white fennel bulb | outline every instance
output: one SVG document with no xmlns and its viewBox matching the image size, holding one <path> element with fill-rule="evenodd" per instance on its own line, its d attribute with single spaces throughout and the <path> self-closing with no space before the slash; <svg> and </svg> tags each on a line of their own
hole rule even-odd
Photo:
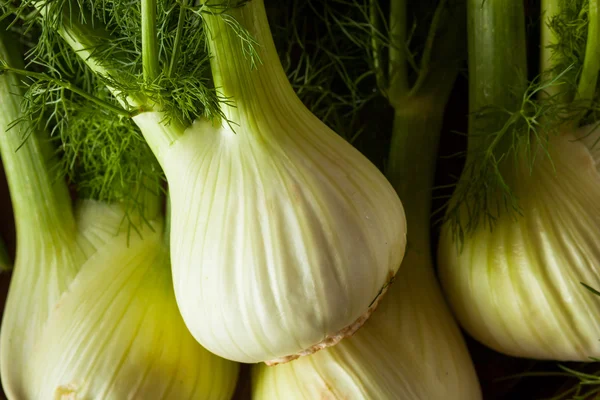
<svg viewBox="0 0 600 400">
<path fill-rule="evenodd" d="M 4 71 L 0 76 L 0 101 L 4 107 L 0 117 L 0 149 L 12 199 L 17 233 L 17 253 L 0 335 L 0 361 L 3 389 L 10 400 L 69 399 L 123 399 L 132 398 L 155 399 L 229 399 L 235 386 L 238 366 L 233 363 L 219 358 L 201 347 L 189 333 L 177 309 L 169 269 L 167 246 L 163 243 L 160 221 L 154 224 L 154 231 L 144 230 L 145 240 L 118 232 L 125 218 L 123 206 L 83 200 L 74 216 L 66 184 L 53 176 L 52 149 L 42 132 L 33 132 L 25 141 L 19 128 L 7 129 L 20 116 L 20 83 L 12 73 Z M 20 63 L 19 57 L 6 48 L 7 34 L 0 32 L 0 58 L 14 66 Z M 137 207 L 158 205 L 156 196 L 148 196 L 148 202 L 136 203 Z"/>
<path fill-rule="evenodd" d="M 86 260 L 98 251 L 110 251 L 110 244 L 115 238 L 124 224 L 124 219 L 125 211 L 123 207 L 118 205 L 89 199 L 83 199 L 76 202 L 75 213 L 75 217 L 77 225 L 77 240 L 79 247 L 83 251 L 86 256 Z"/>
<path fill-rule="evenodd" d="M 264 365 L 256 366 L 253 375 L 252 395 L 255 400 L 298 399 L 367 399 L 390 400 L 480 400 L 481 394 L 475 371 L 461 333 L 444 300 L 433 272 L 429 253 L 420 253 L 409 248 L 397 277 L 375 313 L 354 336 L 343 341 L 336 346 L 285 364 L 268 367 Z"/>
<path fill-rule="evenodd" d="M 140 235 L 124 232 L 108 237 L 103 249 L 95 253 L 82 267 L 80 272 L 51 313 L 41 339 L 36 344 L 29 371 L 34 394 L 31 399 L 201 399 L 214 400 L 231 398 L 237 379 L 238 365 L 213 355 L 198 344 L 188 331 L 178 311 L 172 287 L 167 250 L 163 240 L 161 221 L 155 221 L 151 228 L 145 226 Z M 89 202 L 83 208 L 95 216 L 117 214 L 101 203 Z M 88 238 L 105 236 L 108 232 L 100 221 L 95 224 L 86 224 L 85 233 Z"/>
<path fill-rule="evenodd" d="M 335 346 L 285 364 L 268 367 L 262 364 L 255 366 L 252 377 L 252 395 L 254 400 L 311 400 L 315 399 L 340 400 L 481 400 L 482 396 L 474 367 L 460 331 L 443 297 L 434 273 L 430 239 L 431 204 L 439 135 L 442 128 L 444 108 L 461 65 L 460 54 L 463 23 L 462 8 L 454 8 L 442 2 L 436 12 L 436 28 L 445 33 L 442 37 L 435 36 L 432 59 L 422 59 L 430 68 L 423 68 L 417 81 L 428 81 L 427 87 L 404 88 L 391 83 L 384 89 L 394 110 L 393 122 L 386 169 L 387 176 L 404 203 L 409 230 L 406 253 L 395 279 L 375 312 L 358 332 Z M 401 48 L 404 42 L 403 31 L 410 30 L 411 22 L 398 19 L 394 32 L 389 38 L 392 47 Z M 402 57 L 389 62 L 398 71 L 395 82 L 409 81 Z M 406 13 L 406 4 L 393 1 L 389 19 Z M 357 20 L 357 26 L 364 22 Z"/>
<path fill-rule="evenodd" d="M 286 76 L 274 46 L 262 0 L 255 0 L 233 7 L 200 1 L 201 12 L 194 13 L 183 6 L 181 16 L 201 16 L 203 21 L 192 20 L 202 28 L 190 30 L 184 18 L 179 25 L 191 39 L 198 40 L 194 32 L 202 32 L 209 49 L 212 77 L 218 97 L 208 97 L 199 65 L 190 65 L 188 56 L 172 57 L 166 65 L 164 54 L 176 55 L 182 48 L 179 33 L 172 41 L 157 33 L 156 2 L 141 2 L 140 14 L 142 81 L 130 84 L 135 77 L 120 70 L 121 54 L 115 51 L 111 60 L 92 49 L 104 46 L 104 21 L 95 20 L 79 8 L 75 17 L 66 9 L 39 9 L 59 21 L 54 28 L 85 61 L 93 73 L 110 78 L 114 95 L 129 109 L 119 112 L 133 118 L 163 169 L 168 182 L 172 207 L 171 256 L 175 295 L 184 320 L 194 337 L 211 352 L 234 361 L 278 364 L 335 344 L 358 329 L 367 319 L 401 264 L 406 242 L 406 223 L 402 203 L 381 172 L 368 160 L 311 113 L 298 98 Z M 149 82 L 168 84 L 169 88 L 153 94 Z M 105 26 L 113 34 L 118 36 L 120 30 Z M 108 17 L 118 11 L 103 9 Z M 138 83 L 149 90 L 134 90 Z M 207 114 L 214 117 L 210 123 L 203 119 Z M 173 79 L 177 70 L 181 79 Z M 198 121 L 187 123 L 192 116 Z M 141 49 L 130 49 L 133 55 Z"/>
<path fill-rule="evenodd" d="M 399 267 L 405 250 L 406 224 L 402 204 L 390 184 L 375 166 L 310 112 L 295 95 L 278 58 L 269 29 L 262 0 L 256 0 L 227 12 L 256 39 L 262 63 L 252 69 L 235 30 L 222 16 L 205 15 L 213 59 L 211 64 L 216 85 L 234 105 L 223 104 L 223 112 L 229 122 L 215 123 L 199 120 L 169 142 L 162 141 L 165 128 L 161 113 L 142 113 L 134 118 L 148 140 L 164 170 L 169 184 L 172 206 L 171 244 L 173 276 L 177 301 L 185 322 L 196 339 L 209 350 L 225 358 L 242 362 L 284 362 L 335 344 L 358 329 L 368 317 Z"/>
<path fill-rule="evenodd" d="M 173 192 L 172 243 L 175 285 L 181 311 L 195 337 L 210 350 L 227 358 L 245 362 L 257 362 L 313 350 L 344 335 L 343 329 L 354 330 L 355 321 L 362 320 L 386 283 L 394 275 L 404 249 L 404 222 L 401 207 L 390 187 L 377 170 L 339 138 L 312 132 L 322 124 L 310 117 L 303 132 L 283 127 L 279 131 L 281 138 L 273 138 L 268 145 L 243 128 L 235 133 L 227 128 L 212 129 L 207 122 L 194 125 L 163 159 L 167 171 L 179 171 L 168 179 Z M 298 147 L 283 132 L 293 135 Z M 318 148 L 327 148 L 327 155 L 320 152 Z M 192 175 L 197 182 L 190 183 Z"/>
<path fill-rule="evenodd" d="M 530 175 L 527 164 L 522 163 L 510 178 L 522 211 L 520 216 L 504 215 L 497 220 L 492 230 L 482 225 L 473 233 L 465 237 L 461 250 L 453 240 L 449 226 L 443 230 L 440 242 L 438 259 L 441 281 L 456 315 L 462 325 L 474 338 L 495 350 L 512 356 L 569 361 L 589 361 L 589 357 L 600 357 L 600 298 L 584 288 L 581 282 L 596 288 L 600 287 L 600 249 L 596 242 L 600 229 L 600 179 L 598 149 L 594 146 L 597 133 L 590 134 L 592 127 L 583 127 L 579 131 L 551 138 L 548 148 L 550 158 L 543 154 L 541 148 Z"/>
</svg>

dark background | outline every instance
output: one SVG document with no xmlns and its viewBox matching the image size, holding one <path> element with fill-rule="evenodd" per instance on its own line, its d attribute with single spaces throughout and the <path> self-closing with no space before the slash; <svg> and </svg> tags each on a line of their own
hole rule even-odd
<svg viewBox="0 0 600 400">
<path fill-rule="evenodd" d="M 469 348 L 478 373 L 485 400 L 538 400 L 551 398 L 572 385 L 576 380 L 560 377 L 524 377 L 512 379 L 500 379 L 525 372 L 555 372 L 559 370 L 556 362 L 542 362 L 505 356 L 488 349 L 466 336 Z M 466 137 L 455 132 L 467 132 L 468 92 L 466 76 L 462 73 L 456 83 L 446 109 L 444 125 L 439 148 L 439 158 L 436 175 L 436 188 L 453 183 L 461 170 L 464 160 L 451 156 L 466 148 Z M 363 111 L 365 120 L 370 121 L 372 131 L 377 132 L 366 139 L 357 141 L 356 146 L 381 167 L 382 151 L 387 152 L 391 127 L 392 113 L 385 100 L 374 100 L 371 105 Z M 0 235 L 7 245 L 10 255 L 14 260 L 15 233 L 9 194 L 3 170 L 0 173 Z M 539 52 L 539 23 L 535 21 L 539 16 L 539 2 L 535 0 L 525 0 L 526 11 L 528 19 L 529 63 L 531 71 L 536 71 Z M 249 365 L 243 365 L 235 399 L 249 399 Z M 0 309 L 4 309 L 4 304 L 11 273 L 1 273 L 0 278 Z M 439 197 L 450 194 L 451 189 L 436 189 L 435 196 Z M 435 252 L 438 226 L 432 225 L 434 242 L 431 247 Z M 443 206 L 443 199 L 434 200 L 433 209 Z M 581 369 L 583 364 L 575 363 L 566 363 L 570 367 Z M 593 370 L 596 366 L 588 364 L 587 370 Z"/>
</svg>

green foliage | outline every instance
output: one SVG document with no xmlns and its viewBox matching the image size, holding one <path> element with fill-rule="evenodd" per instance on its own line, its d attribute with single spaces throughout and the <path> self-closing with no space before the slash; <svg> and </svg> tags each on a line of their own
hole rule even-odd
<svg viewBox="0 0 600 400">
<path fill-rule="evenodd" d="M 551 86 L 561 85 L 565 76 L 571 72 L 572 68 L 568 66 L 565 71 L 560 72 L 550 81 L 533 81 L 522 96 L 520 107 L 514 110 L 492 106 L 484 107 L 474 113 L 469 135 L 470 140 L 481 138 L 480 144 L 461 154 L 466 157 L 466 162 L 452 198 L 445 208 L 445 220 L 450 224 L 454 241 L 460 246 L 467 235 L 482 225 L 487 229 L 492 229 L 497 220 L 506 213 L 517 217 L 522 212 L 518 198 L 513 189 L 513 175 L 524 171 L 515 172 L 515 167 L 525 160 L 527 173 L 531 173 L 541 154 L 534 149 L 541 148 L 543 156 L 549 157 L 548 142 L 552 135 L 558 135 L 561 125 L 568 122 L 573 112 L 589 110 L 588 106 L 581 102 L 573 102 L 566 104 L 560 100 L 560 93 L 543 101 L 537 101 L 537 96 L 547 88 Z"/>
<path fill-rule="evenodd" d="M 203 18 L 206 13 L 221 15 L 247 45 L 248 57 L 256 62 L 252 38 L 225 11 L 243 5 L 244 1 L 231 2 L 209 1 L 200 6 L 190 6 L 187 2 L 157 1 L 158 54 L 161 73 L 153 82 L 144 82 L 142 75 L 141 31 L 142 19 L 140 2 L 115 0 L 46 0 L 38 1 L 26 0 L 19 4 L 2 2 L 3 15 L 28 43 L 27 70 L 21 71 L 23 84 L 28 88 L 22 102 L 23 116 L 12 124 L 14 128 L 23 121 L 32 122 L 24 135 L 24 141 L 33 129 L 48 128 L 57 141 L 61 157 L 57 177 L 67 176 L 81 196 L 107 201 L 123 201 L 135 205 L 134 188 L 142 182 L 160 182 L 164 177 L 154 156 L 129 117 L 150 108 L 163 110 L 167 124 L 174 120 L 185 125 L 198 117 L 221 118 L 220 103 L 227 101 L 212 87 Z M 82 59 L 60 35 L 60 30 L 66 27 L 83 33 L 83 47 L 91 51 L 94 67 L 88 69 L 87 60 Z M 127 98 L 143 99 L 141 105 L 128 105 Z"/>
<path fill-rule="evenodd" d="M 567 92 L 571 92 L 571 97 L 576 89 L 584 64 L 587 41 L 588 23 L 589 25 L 588 14 L 589 3 L 585 0 L 560 0 L 561 13 L 553 17 L 546 21 L 551 31 L 555 34 L 558 39 L 556 43 L 549 46 L 552 53 L 552 71 L 550 71 L 552 76 L 562 75 L 562 81 L 568 88 Z M 568 70 L 568 74 L 563 72 Z"/>
<path fill-rule="evenodd" d="M 577 126 L 595 121 L 599 109 L 595 101 L 578 98 L 577 91 L 584 89 L 580 83 L 586 60 L 588 25 L 588 1 L 559 0 L 563 12 L 542 22 L 556 37 L 556 42 L 549 46 L 552 55 L 551 70 L 545 71 L 530 82 L 527 90 L 516 98 L 520 99 L 516 107 L 509 109 L 490 104 L 485 105 L 473 112 L 469 129 L 469 151 L 458 155 L 466 157 L 464 169 L 455 187 L 455 193 L 445 207 L 445 216 L 440 220 L 450 224 L 455 242 L 460 246 L 465 237 L 483 225 L 487 229 L 492 229 L 500 216 L 507 214 L 517 218 L 521 212 L 519 200 L 514 191 L 512 177 L 516 164 L 525 159 L 530 172 L 539 158 L 539 152 L 534 150 L 541 146 L 544 155 L 548 157 L 547 147 L 549 138 L 568 126 Z M 504 94 L 508 95 L 512 89 L 508 84 Z"/>
<path fill-rule="evenodd" d="M 376 85 L 373 61 L 370 50 L 372 34 L 369 18 L 369 2 L 362 0 L 335 0 L 324 2 L 313 0 L 293 2 L 291 6 L 277 4 L 267 5 L 273 28 L 273 35 L 285 70 L 291 83 L 299 97 L 312 112 L 336 132 L 351 142 L 355 141 L 364 130 L 365 124 L 361 113 L 370 102 L 383 94 Z"/>
</svg>

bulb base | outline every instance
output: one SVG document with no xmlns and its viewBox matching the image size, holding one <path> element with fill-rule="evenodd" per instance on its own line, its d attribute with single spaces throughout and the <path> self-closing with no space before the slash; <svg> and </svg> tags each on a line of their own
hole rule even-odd
<svg viewBox="0 0 600 400">
<path fill-rule="evenodd" d="M 353 336 L 365 323 L 376 309 L 391 285 L 395 279 L 395 275 L 393 271 L 390 271 L 389 277 L 365 313 L 360 316 L 355 322 L 335 333 L 327 336 L 321 341 L 314 345 L 297 353 L 265 361 L 266 366 L 273 366 L 286 363 L 292 361 L 301 357 L 310 355 L 327 348 L 334 346 L 344 339 Z"/>
</svg>

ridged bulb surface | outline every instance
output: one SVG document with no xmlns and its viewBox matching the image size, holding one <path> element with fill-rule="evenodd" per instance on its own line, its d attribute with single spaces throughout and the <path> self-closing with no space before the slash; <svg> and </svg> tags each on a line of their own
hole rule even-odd
<svg viewBox="0 0 600 400">
<path fill-rule="evenodd" d="M 142 230 L 143 240 L 134 232 L 128 238 L 126 232 L 114 237 L 84 264 L 81 271 L 54 309 L 34 350 L 35 357 L 30 365 L 31 394 L 27 399 L 115 399 L 201 399 L 214 400 L 231 398 L 237 379 L 238 365 L 210 353 L 197 343 L 187 329 L 178 311 L 172 288 L 168 256 L 163 240 L 160 224 L 154 224 L 154 233 L 148 229 Z M 93 224 L 87 224 L 87 237 L 94 243 Z M 105 231 L 99 229 L 96 239 L 105 235 Z"/>
<path fill-rule="evenodd" d="M 360 325 L 369 312 L 369 307 L 399 267 L 404 254 L 406 235 L 405 215 L 400 200 L 381 172 L 353 147 L 325 126 L 295 99 L 297 111 L 283 113 L 277 117 L 257 116 L 241 126 L 216 128 L 207 122 L 196 122 L 184 135 L 159 157 L 169 181 L 172 205 L 171 247 L 175 290 L 179 307 L 189 329 L 200 343 L 215 354 L 241 362 L 286 361 L 336 341 Z"/>
<path fill-rule="evenodd" d="M 11 399 L 22 399 L 28 386 L 25 370 L 29 364 L 33 345 L 40 335 L 47 318 L 55 303 L 73 280 L 86 258 L 77 245 L 76 232 L 66 185 L 53 177 L 54 166 L 53 151 L 46 137 L 33 128 L 25 141 L 23 134 L 31 128 L 25 121 L 14 129 L 8 129 L 15 120 L 24 119 L 21 110 L 24 93 L 20 78 L 13 73 L 3 72 L 0 76 L 0 150 L 4 172 L 10 191 L 12 208 L 16 231 L 16 255 L 0 331 L 0 369 L 4 393 Z M 2 28 L 0 34 L 0 59 L 17 68 L 23 68 L 22 54 L 17 47 L 18 40 L 8 36 L 6 28 Z"/>
<path fill-rule="evenodd" d="M 121 208 L 90 200 L 80 201 L 77 207 L 76 222 L 69 230 L 59 227 L 51 232 L 42 232 L 38 235 L 32 234 L 18 246 L 14 272 L 11 281 L 11 285 L 0 333 L 3 389 L 10 398 L 21 399 L 36 398 L 28 391 L 35 387 L 35 378 L 28 372 L 38 342 L 45 333 L 45 327 L 56 305 L 78 274 L 82 265 L 94 254 L 112 240 L 118 232 L 123 218 L 123 212 Z"/>
<path fill-rule="evenodd" d="M 124 219 L 126 210 L 125 206 L 117 204 L 111 204 L 90 199 L 84 199 L 77 202 L 74 212 L 77 226 L 77 241 L 78 247 L 85 255 L 85 259 L 88 259 L 98 251 L 110 251 L 110 246 L 115 240 L 120 231 L 127 228 L 127 223 Z"/>
<path fill-rule="evenodd" d="M 462 251 L 458 251 L 447 226 L 443 229 L 439 250 L 440 277 L 454 311 L 463 327 L 477 340 L 495 350 L 512 356 L 569 361 L 589 361 L 589 357 L 600 357 L 600 298 L 582 286 L 582 282 L 596 289 L 600 288 L 600 247 L 597 242 L 600 235 L 600 174 L 598 168 L 598 146 L 592 147 L 598 134 L 590 134 L 591 127 L 584 127 L 576 133 L 551 138 L 549 148 L 551 163 L 545 155 L 540 153 L 530 176 L 526 165 L 522 165 L 513 178 L 514 188 L 522 209 L 522 216 L 504 215 L 498 219 L 492 231 L 482 226 L 472 235 L 466 237 Z"/>
<path fill-rule="evenodd" d="M 33 233 L 28 243 L 19 245 L 2 322 L 0 338 L 0 354 L 3 389 L 9 398 L 24 399 L 30 383 L 26 370 L 30 364 L 36 341 L 43 335 L 43 328 L 55 304 L 75 277 L 79 268 L 85 262 L 85 257 L 76 244 L 75 234 L 59 230 L 55 232 L 37 235 Z"/>
<path fill-rule="evenodd" d="M 273 366 L 257 365 L 253 371 L 252 397 L 257 400 L 369 399 L 386 400 L 481 400 L 481 394 L 475 371 L 461 334 L 446 305 L 432 271 L 429 256 L 420 255 L 410 250 L 410 244 L 405 259 L 396 279 L 374 314 L 356 334 L 333 347 L 285 364 Z"/>
</svg>

